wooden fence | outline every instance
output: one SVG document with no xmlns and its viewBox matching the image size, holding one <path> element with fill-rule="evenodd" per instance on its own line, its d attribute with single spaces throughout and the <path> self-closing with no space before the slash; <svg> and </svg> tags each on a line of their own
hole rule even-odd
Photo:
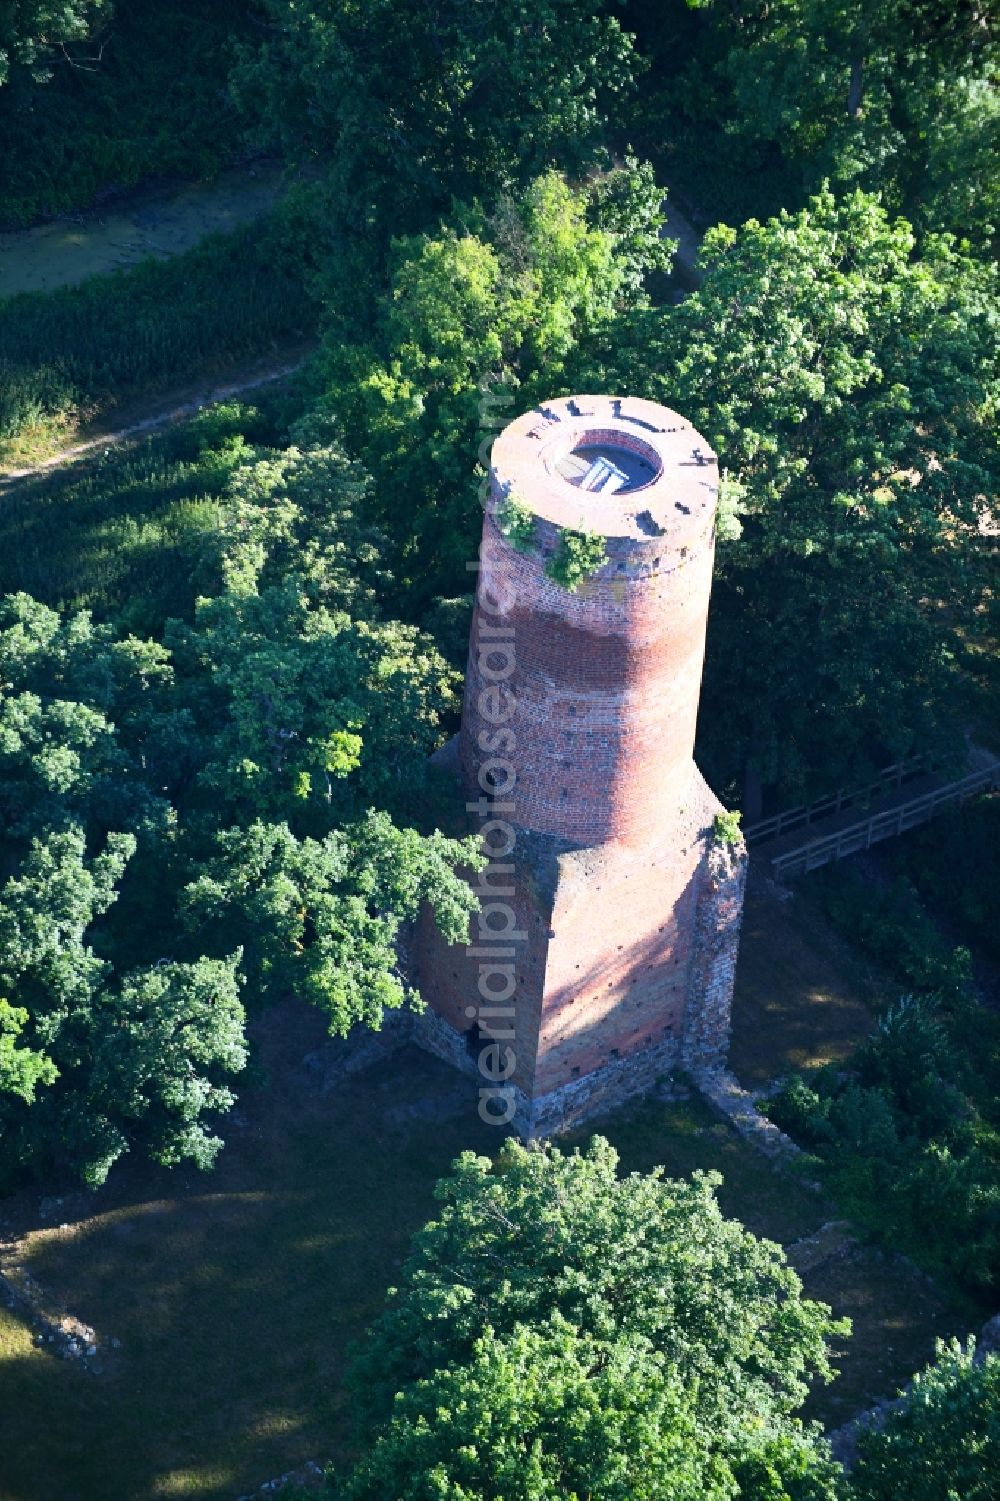
<svg viewBox="0 0 1000 1501">
<path fill-rule="evenodd" d="M 849 806 L 869 803 L 874 797 L 898 787 L 905 781 L 930 769 L 930 756 L 922 755 L 890 765 L 872 782 L 866 786 L 851 790 L 842 789 L 810 804 L 798 806 L 750 824 L 742 830 L 748 845 L 773 839 L 784 833 L 839 813 Z"/>
<path fill-rule="evenodd" d="M 870 816 L 828 835 L 819 837 L 797 849 L 775 856 L 771 862 L 772 874 L 779 880 L 802 874 L 870 847 L 877 842 L 900 834 L 929 820 L 944 806 L 959 802 L 998 785 L 1000 770 L 994 765 L 976 771 L 957 781 L 925 793 L 885 811 Z"/>
</svg>

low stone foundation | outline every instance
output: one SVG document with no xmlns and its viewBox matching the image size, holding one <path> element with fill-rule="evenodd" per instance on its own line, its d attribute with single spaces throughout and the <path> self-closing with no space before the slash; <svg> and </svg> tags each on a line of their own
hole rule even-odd
<svg viewBox="0 0 1000 1501">
<path fill-rule="evenodd" d="M 669 1078 L 678 1063 L 678 1042 L 674 1037 L 623 1058 L 616 1059 L 531 1101 L 524 1092 L 514 1085 L 506 1086 L 515 1105 L 509 1128 L 525 1140 L 543 1138 L 570 1130 L 595 1116 L 612 1111 L 634 1097 L 649 1092 L 656 1084 Z M 408 1015 L 408 1038 L 420 1047 L 489 1088 L 480 1071 L 477 1054 L 469 1050 L 466 1033 L 459 1033 L 429 1008 L 422 1013 Z"/>
<path fill-rule="evenodd" d="M 757 1109 L 754 1095 L 745 1089 L 733 1074 L 723 1069 L 696 1069 L 691 1071 L 691 1081 L 707 1103 L 723 1117 L 742 1138 L 771 1158 L 791 1158 L 801 1155 L 801 1148 Z"/>
<path fill-rule="evenodd" d="M 657 1083 L 670 1077 L 677 1064 L 679 1043 L 671 1037 L 625 1057 L 615 1059 L 588 1073 L 530 1101 L 518 1090 L 518 1107 L 513 1124 L 519 1135 L 527 1139 L 547 1137 L 573 1128 L 602 1114 L 612 1111 L 636 1096 L 648 1093 Z"/>
<path fill-rule="evenodd" d="M 481 1078 L 476 1055 L 468 1049 L 467 1034 L 458 1032 L 434 1011 L 428 1007 L 420 1013 L 409 1012 L 404 1015 L 408 1023 L 408 1039 L 454 1068 L 472 1077 Z"/>
</svg>

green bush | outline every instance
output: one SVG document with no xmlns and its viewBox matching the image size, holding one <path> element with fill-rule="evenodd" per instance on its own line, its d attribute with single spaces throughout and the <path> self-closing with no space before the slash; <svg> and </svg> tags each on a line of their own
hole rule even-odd
<svg viewBox="0 0 1000 1501">
<path fill-rule="evenodd" d="M 739 810 L 727 810 L 716 815 L 713 822 L 713 834 L 716 840 L 727 845 L 737 845 L 742 841 L 741 820 L 742 815 Z"/>
<path fill-rule="evenodd" d="M 117 448 L 89 464 L 47 474 L 11 490 L 0 509 L 0 595 L 25 592 L 53 607 L 86 608 L 97 618 L 139 635 L 159 635 L 167 617 L 191 618 L 197 593 L 212 593 L 219 585 L 220 538 L 227 512 L 225 493 L 229 477 L 251 445 L 273 442 L 276 430 L 260 409 L 232 402 L 205 410 L 193 420 L 126 449 Z"/>
<path fill-rule="evenodd" d="M 884 887 L 865 880 L 855 869 L 842 866 L 819 873 L 818 885 L 827 914 L 838 928 L 909 989 L 918 992 L 933 993 L 957 1005 L 968 996 L 971 965 L 968 949 L 949 945 L 924 909 L 912 882 L 900 876 Z"/>
<path fill-rule="evenodd" d="M 527 553 L 533 545 L 535 537 L 535 522 L 534 515 L 527 506 L 514 495 L 510 493 L 496 509 L 496 522 L 501 533 L 518 552 Z"/>
<path fill-rule="evenodd" d="M 954 1340 L 948 1345 L 939 1344 L 935 1362 L 917 1376 L 901 1405 L 888 1413 L 882 1429 L 861 1433 L 849 1496 L 857 1501 L 993 1501 L 1000 1495 L 1000 1357 L 992 1353 L 975 1365 L 973 1341 L 964 1349 Z"/>
<path fill-rule="evenodd" d="M 891 855 L 893 867 L 912 884 L 920 896 L 957 926 L 964 938 L 1000 959 L 1000 925 L 996 923 L 995 894 L 1000 887 L 1000 795 L 989 794 L 947 811 L 932 824 L 911 832 L 894 845 Z"/>
<path fill-rule="evenodd" d="M 279 211 L 251 226 L 207 239 L 189 252 L 167 261 L 152 261 L 50 293 L 26 293 L 0 304 L 0 438 L 12 438 L 39 419 L 114 401 L 129 394 L 186 380 L 203 370 L 268 350 L 279 341 L 307 334 L 315 325 L 318 309 L 306 293 L 302 268 Z"/>
<path fill-rule="evenodd" d="M 956 1019 L 927 998 L 906 997 L 884 1014 L 875 1033 L 844 1068 L 819 1070 L 810 1084 L 794 1076 L 767 1106 L 767 1114 L 796 1141 L 818 1154 L 820 1170 L 841 1209 L 891 1245 L 904 1248 L 934 1267 L 947 1267 L 960 1282 L 980 1293 L 994 1286 L 1000 1269 L 1000 1157 L 992 1129 L 976 1107 L 976 1092 L 990 1093 L 988 1069 L 977 1075 L 970 1057 L 955 1041 Z"/>
<path fill-rule="evenodd" d="M 557 550 L 545 567 L 546 575 L 569 592 L 575 592 L 583 581 L 594 574 L 603 564 L 607 557 L 605 539 L 600 534 L 568 529 L 562 532 Z"/>
</svg>

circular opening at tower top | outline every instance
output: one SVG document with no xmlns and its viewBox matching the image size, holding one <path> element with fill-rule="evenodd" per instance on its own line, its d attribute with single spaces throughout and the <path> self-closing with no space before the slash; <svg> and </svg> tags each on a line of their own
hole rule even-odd
<svg viewBox="0 0 1000 1501">
<path fill-rule="evenodd" d="M 555 460 L 554 467 L 557 473 L 575 488 L 593 493 L 625 493 L 643 488 L 654 481 L 661 473 L 662 467 L 659 457 L 651 446 L 632 436 L 616 432 L 609 434 L 588 432 L 579 435 L 573 447 Z"/>
</svg>

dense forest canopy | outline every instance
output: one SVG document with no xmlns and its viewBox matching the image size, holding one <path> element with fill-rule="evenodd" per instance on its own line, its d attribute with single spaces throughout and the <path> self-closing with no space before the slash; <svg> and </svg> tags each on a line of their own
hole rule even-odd
<svg viewBox="0 0 1000 1501">
<path fill-rule="evenodd" d="M 132 190 L 279 161 L 287 190 L 267 217 L 179 256 L 0 303 L 0 450 L 12 466 L 183 382 L 287 358 L 295 376 L 133 444 L 9 486 L 0 515 L 0 1193 L 29 1184 L 102 1184 L 125 1153 L 210 1168 L 252 1051 L 247 1024 L 298 995 L 341 1037 L 418 1002 L 404 961 L 407 927 L 428 902 L 444 937 L 462 942 L 476 903 L 465 877 L 483 858 L 427 758 L 456 729 L 489 442 L 507 418 L 547 398 L 590 389 L 631 392 L 682 410 L 718 451 L 724 480 L 697 756 L 716 790 L 747 815 L 868 782 L 884 765 L 920 753 L 959 768 L 970 737 L 997 736 L 996 607 L 1000 41 L 985 0 L 230 0 L 39 0 L 0 6 L 0 226 L 12 230 L 101 206 Z M 521 1150 L 459 1160 L 357 1360 L 358 1461 L 326 1486 L 338 1498 L 845 1501 L 994 1495 L 981 1479 L 997 1441 L 997 1362 L 952 1346 L 940 1355 L 846 1480 L 800 1409 L 845 1327 L 803 1291 L 778 1249 L 720 1214 L 711 1179 L 625 1178 L 600 1138 L 584 1154 Z M 842 1205 L 979 1294 L 996 1292 L 1000 1229 L 999 1032 L 976 1000 L 969 952 L 925 928 L 918 891 L 983 938 L 993 914 L 955 869 L 996 867 L 992 814 L 956 822 L 875 897 L 844 882 L 827 894 L 832 917 L 908 991 L 843 1067 L 786 1082 L 773 1107 Z M 701 237 L 697 266 L 679 267 L 665 224 L 673 204 Z M 929 1249 L 927 1223 L 948 1231 L 949 1246 Z"/>
</svg>

